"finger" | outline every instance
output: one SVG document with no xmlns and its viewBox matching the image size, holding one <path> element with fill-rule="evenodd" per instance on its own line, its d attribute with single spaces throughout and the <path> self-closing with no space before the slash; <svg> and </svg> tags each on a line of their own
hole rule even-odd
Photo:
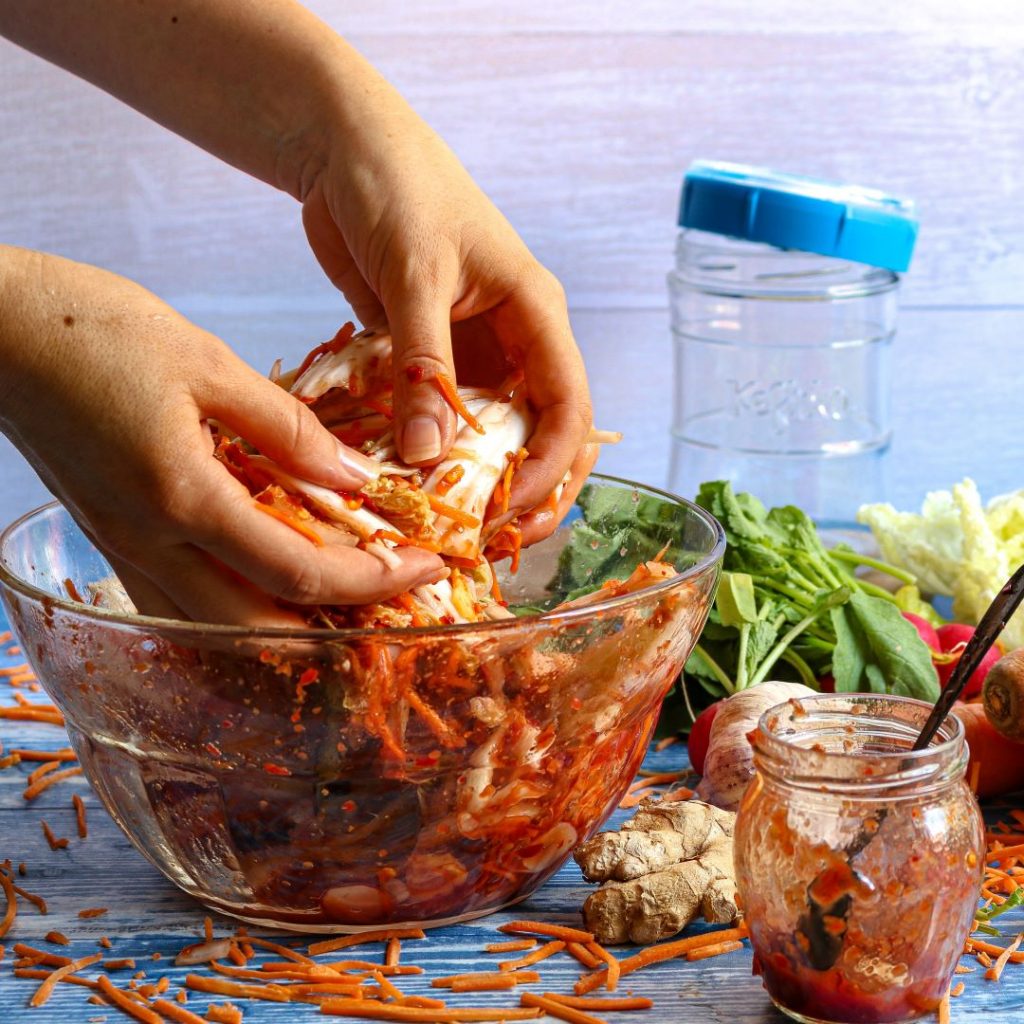
<svg viewBox="0 0 1024 1024">
<path fill-rule="evenodd" d="M 537 424 L 526 445 L 530 456 L 516 475 L 510 505 L 522 511 L 541 503 L 559 483 L 581 449 L 592 426 L 592 411 L 583 360 L 572 334 L 563 293 L 553 278 L 544 274 L 529 287 L 521 289 L 498 313 L 502 338 L 514 339 L 512 349 L 523 371 L 530 403 L 538 412 Z"/>
<path fill-rule="evenodd" d="M 124 560 L 105 552 L 107 558 L 116 576 L 126 591 L 140 614 L 155 617 L 180 620 L 189 618 L 181 608 L 165 594 L 163 590 L 143 573 Z"/>
<path fill-rule="evenodd" d="M 244 487 L 237 483 L 223 467 L 216 464 L 203 472 L 209 479 L 202 484 L 208 513 L 196 524 L 190 539 L 194 544 L 265 592 L 297 605 L 328 604 L 360 604 L 380 601 L 425 583 L 434 582 L 446 571 L 439 556 L 413 546 L 394 551 L 398 563 L 392 568 L 361 549 L 328 541 L 319 546 L 277 520 L 260 512 Z M 169 589 L 168 593 L 180 604 L 181 597 Z"/>
<path fill-rule="evenodd" d="M 442 283 L 428 291 L 420 282 L 413 288 L 407 288 L 399 299 L 385 303 L 393 341 L 395 431 L 400 456 L 410 465 L 428 465 L 436 463 L 450 447 L 455 435 L 456 417 L 432 381 L 442 374 L 454 383 L 450 320 L 451 290 Z"/>
<path fill-rule="evenodd" d="M 279 465 L 295 476 L 339 490 L 358 490 L 379 474 L 379 465 L 359 452 L 340 443 L 304 404 L 256 372 L 243 368 L 206 399 L 204 411 L 243 437 Z"/>
<path fill-rule="evenodd" d="M 565 485 L 554 509 L 543 505 L 520 516 L 519 521 L 523 546 L 534 544 L 552 534 L 563 520 L 578 496 L 597 460 L 600 446 L 587 444 L 580 450 L 570 469 L 570 479 Z"/>
</svg>

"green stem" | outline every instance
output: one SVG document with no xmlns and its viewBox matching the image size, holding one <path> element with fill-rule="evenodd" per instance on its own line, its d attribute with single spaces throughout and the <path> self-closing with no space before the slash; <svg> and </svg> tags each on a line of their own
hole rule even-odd
<svg viewBox="0 0 1024 1024">
<path fill-rule="evenodd" d="M 852 550 L 832 549 L 828 553 L 832 559 L 854 566 L 867 566 L 912 586 L 917 583 L 916 577 L 911 573 L 879 560 Z"/>
<path fill-rule="evenodd" d="M 736 686 L 737 691 L 742 690 L 746 687 L 747 668 L 746 665 L 746 656 L 750 627 L 750 623 L 744 623 L 740 630 L 737 665 Z"/>
<path fill-rule="evenodd" d="M 895 599 L 893 593 L 884 588 L 858 577 L 854 577 L 851 584 L 866 594 L 883 599 L 891 603 L 895 603 Z"/>
<path fill-rule="evenodd" d="M 751 574 L 751 578 L 755 583 L 784 595 L 802 607 L 813 607 L 813 592 L 809 593 L 764 576 Z"/>
<path fill-rule="evenodd" d="M 710 669 L 718 682 L 723 686 L 730 695 L 736 692 L 736 687 L 734 682 L 700 644 L 696 644 L 693 652 L 699 655 Z"/>
<path fill-rule="evenodd" d="M 812 613 L 793 626 L 787 633 L 782 636 L 763 661 L 751 680 L 750 686 L 757 685 L 765 679 L 768 673 L 792 641 L 822 614 L 829 609 L 830 605 L 826 603 L 820 606 Z"/>
<path fill-rule="evenodd" d="M 790 646 L 781 656 L 781 660 L 785 661 L 794 667 L 799 674 L 803 683 L 810 688 L 815 690 L 819 689 L 818 681 L 813 671 L 805 660 Z"/>
</svg>

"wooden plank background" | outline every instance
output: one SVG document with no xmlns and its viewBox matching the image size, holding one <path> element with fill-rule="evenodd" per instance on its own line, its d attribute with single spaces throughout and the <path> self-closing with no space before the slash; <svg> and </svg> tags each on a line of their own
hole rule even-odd
<svg viewBox="0 0 1024 1024">
<path fill-rule="evenodd" d="M 904 283 L 895 395 L 894 500 L 904 505 L 971 472 L 986 495 L 1020 485 L 1024 420 L 1013 386 L 1024 364 L 1018 345 L 1024 314 L 1024 182 L 1024 81 L 1020 69 L 1024 6 L 1012 0 L 975 5 L 936 0 L 749 4 L 736 0 L 539 3 L 462 0 L 420 2 L 318 0 L 310 5 L 374 61 L 444 136 L 536 252 L 566 285 L 604 426 L 625 425 L 630 438 L 605 466 L 662 483 L 667 468 L 670 357 L 664 279 L 671 260 L 680 173 L 695 156 L 753 162 L 880 187 L 916 199 L 923 222 L 917 257 Z M 277 353 L 294 358 L 347 314 L 308 252 L 293 201 L 234 171 L 75 78 L 0 40 L 0 239 L 96 263 L 139 280 L 265 368 Z M 0 521 L 38 502 L 45 492 L 5 442 L 0 447 Z"/>
</svg>

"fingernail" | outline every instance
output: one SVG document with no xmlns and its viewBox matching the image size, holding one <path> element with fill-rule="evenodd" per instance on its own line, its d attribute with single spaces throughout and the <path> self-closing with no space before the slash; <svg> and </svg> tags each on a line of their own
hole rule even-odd
<svg viewBox="0 0 1024 1024">
<path fill-rule="evenodd" d="M 365 482 L 377 479 L 380 474 L 380 464 L 374 460 L 353 449 L 343 445 L 339 445 L 338 452 L 338 459 L 342 467 L 348 472 Z"/>
<path fill-rule="evenodd" d="M 402 454 L 405 461 L 412 464 L 434 460 L 441 455 L 441 432 L 437 421 L 431 417 L 419 416 L 413 418 L 404 426 Z"/>
</svg>

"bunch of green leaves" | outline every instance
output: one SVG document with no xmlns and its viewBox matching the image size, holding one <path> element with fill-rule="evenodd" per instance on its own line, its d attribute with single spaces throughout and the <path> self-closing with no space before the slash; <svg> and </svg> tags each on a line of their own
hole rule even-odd
<svg viewBox="0 0 1024 1024">
<path fill-rule="evenodd" d="M 696 501 L 720 521 L 728 537 L 723 576 L 708 622 L 686 666 L 685 676 L 698 682 L 711 697 L 722 697 L 770 678 L 795 680 L 817 689 L 823 676 L 832 675 L 836 692 L 870 692 L 899 694 L 935 702 L 940 690 L 928 647 L 901 613 L 901 606 L 919 601 L 911 576 L 844 546 L 826 550 L 810 517 L 792 505 L 768 510 L 753 494 L 735 493 L 727 481 L 702 484 Z M 856 569 L 864 564 L 904 582 L 900 598 L 856 575 Z"/>
</svg>

